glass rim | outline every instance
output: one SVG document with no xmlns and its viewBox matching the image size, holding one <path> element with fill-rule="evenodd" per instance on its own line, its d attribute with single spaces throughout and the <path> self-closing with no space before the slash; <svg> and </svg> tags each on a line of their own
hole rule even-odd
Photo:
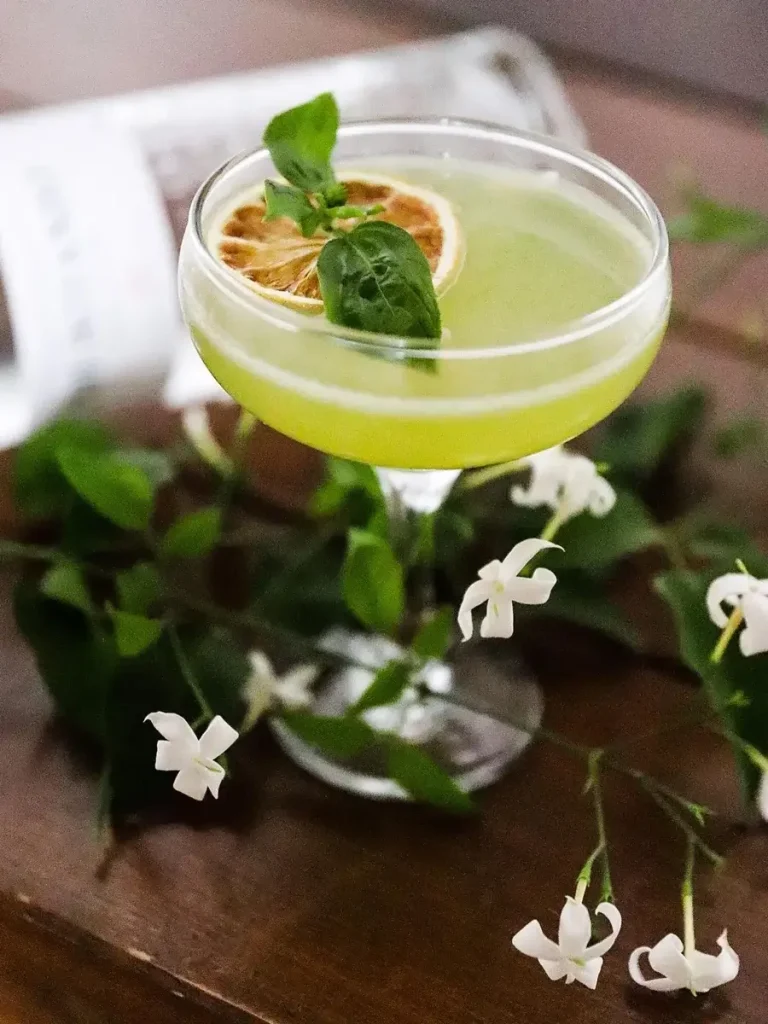
<svg viewBox="0 0 768 1024">
<path fill-rule="evenodd" d="M 346 346 L 386 355 L 422 359 L 470 359 L 529 354 L 563 346 L 586 338 L 617 323 L 668 273 L 669 243 L 663 216 L 647 192 L 619 167 L 589 151 L 544 134 L 509 128 L 483 121 L 448 117 L 433 118 L 397 117 L 344 122 L 337 135 L 342 138 L 381 134 L 390 131 L 416 134 L 427 129 L 507 144 L 522 144 L 529 152 L 556 157 L 608 183 L 631 199 L 652 229 L 653 252 L 649 264 L 640 280 L 616 299 L 550 333 L 505 345 L 457 349 L 434 346 L 435 339 L 406 338 L 345 327 L 332 323 L 320 315 L 312 316 L 282 305 L 259 294 L 239 275 L 216 258 L 206 244 L 203 227 L 203 209 L 211 191 L 230 172 L 247 161 L 269 156 L 268 148 L 261 146 L 240 152 L 216 168 L 200 186 L 190 206 L 187 233 L 205 270 L 218 286 L 251 313 L 279 328 L 294 333 L 316 334 Z"/>
</svg>

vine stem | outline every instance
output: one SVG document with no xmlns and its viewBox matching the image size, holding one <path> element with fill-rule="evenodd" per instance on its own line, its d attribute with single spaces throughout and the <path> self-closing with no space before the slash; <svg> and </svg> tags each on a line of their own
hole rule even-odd
<svg viewBox="0 0 768 1024">
<path fill-rule="evenodd" d="M 176 626 L 170 622 L 167 627 L 168 635 L 180 670 L 185 682 L 197 700 L 204 721 L 210 720 L 215 716 L 197 680 L 184 650 Z M 195 725 L 203 724 L 197 719 Z"/>
<path fill-rule="evenodd" d="M 739 605 L 732 612 L 722 633 L 710 656 L 710 662 L 716 665 L 720 664 L 727 648 L 730 642 L 743 621 L 743 611 Z"/>
<path fill-rule="evenodd" d="M 693 902 L 693 881 L 695 862 L 696 844 L 688 837 L 684 875 L 681 888 L 681 897 L 684 925 L 684 955 L 689 959 L 695 951 L 695 940 Z"/>
<path fill-rule="evenodd" d="M 601 764 L 605 751 L 595 749 L 589 759 L 588 764 L 588 781 L 592 792 L 598 838 L 598 845 L 603 867 L 603 874 L 601 894 L 601 901 L 612 901 L 614 897 L 610 868 L 606 827 L 602 791 Z"/>
<path fill-rule="evenodd" d="M 516 459 L 510 461 L 467 473 L 459 484 L 460 490 L 473 490 L 512 473 L 519 471 L 525 467 L 525 459 Z"/>
<path fill-rule="evenodd" d="M 450 693 L 441 695 L 441 699 L 458 707 L 491 717 L 504 724 L 551 743 L 587 761 L 599 757 L 600 765 L 631 778 L 645 790 L 667 815 L 717 867 L 724 859 L 710 848 L 676 810 L 675 804 L 691 814 L 693 804 L 665 784 L 641 771 L 617 761 L 605 750 L 581 744 L 545 727 L 532 727 L 486 708 L 481 708 Z M 231 611 L 203 598 L 196 598 L 181 591 L 170 590 L 167 597 L 186 610 L 233 627 L 262 634 L 286 645 L 303 655 L 322 660 L 327 665 L 337 667 L 360 667 L 370 670 L 370 665 L 364 664 L 351 657 L 319 648 L 311 641 L 289 630 L 259 619 L 246 612 Z M 201 716 L 196 725 L 213 718 L 213 712 L 198 684 L 182 646 L 175 623 L 168 623 L 169 637 L 183 677 L 200 706 Z M 42 561 L 57 561 L 63 556 L 56 549 L 13 541 L 0 541 L 0 557 L 19 558 Z M 109 574 L 105 570 L 79 562 L 84 570 Z M 601 814 L 603 796 L 600 792 Z M 598 827 L 604 829 L 604 821 Z"/>
</svg>

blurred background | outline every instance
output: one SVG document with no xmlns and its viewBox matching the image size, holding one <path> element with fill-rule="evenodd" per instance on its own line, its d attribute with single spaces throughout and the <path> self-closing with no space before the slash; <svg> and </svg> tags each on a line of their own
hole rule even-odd
<svg viewBox="0 0 768 1024">
<path fill-rule="evenodd" d="M 694 191 L 746 208 L 768 208 L 768 147 L 761 104 L 768 91 L 768 8 L 759 0 L 649 0 L 635 8 L 619 0 L 553 0 L 543 5 L 520 0 L 400 0 L 392 4 L 346 0 L 143 0 L 127 6 L 110 0 L 40 0 L 33 19 L 24 0 L 7 0 L 0 12 L 0 112 L 0 148 L 0 447 L 9 447 L 73 400 L 116 410 L 137 399 L 160 399 L 182 342 L 173 284 L 176 245 L 194 187 L 226 155 L 257 141 L 267 118 L 286 96 L 299 101 L 333 74 L 346 116 L 421 113 L 465 115 L 551 132 L 587 145 L 625 169 L 651 193 L 667 216 L 681 211 Z M 676 308 L 686 314 L 685 330 L 666 346 L 645 388 L 701 378 L 717 392 L 712 414 L 721 418 L 762 403 L 765 381 L 765 289 L 768 267 L 763 244 L 703 247 L 682 244 L 675 248 Z M 303 67 L 304 62 L 390 48 L 386 60 Z M 95 197 L 118 218 L 107 225 L 83 211 Z M 171 384 L 173 404 L 183 405 L 193 396 L 186 381 Z M 190 89 L 168 88 L 184 81 L 209 83 Z M 111 250 L 111 267 L 100 256 L 102 243 Z M 22 114 L 38 107 L 46 111 L 40 119 Z M 449 36 L 460 43 L 428 43 Z M 86 101 L 118 95 L 104 104 Z M 114 247 L 116 223 L 122 240 Z"/>
</svg>

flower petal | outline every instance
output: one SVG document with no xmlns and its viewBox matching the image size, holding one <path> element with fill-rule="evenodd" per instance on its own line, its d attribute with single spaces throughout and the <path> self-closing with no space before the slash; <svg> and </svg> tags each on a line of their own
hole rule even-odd
<svg viewBox="0 0 768 1024">
<path fill-rule="evenodd" d="M 502 564 L 497 558 L 482 567 L 478 570 L 478 577 L 482 580 L 494 581 L 498 580 L 500 575 Z"/>
<path fill-rule="evenodd" d="M 157 747 L 155 769 L 162 771 L 180 771 L 188 764 L 194 752 L 190 752 L 184 745 L 164 740 L 158 740 Z"/>
<path fill-rule="evenodd" d="M 206 759 L 202 767 L 203 776 L 207 786 L 214 798 L 218 798 L 220 786 L 226 775 L 225 771 L 217 762 Z"/>
<path fill-rule="evenodd" d="M 221 716 L 217 715 L 213 719 L 199 740 L 199 751 L 203 757 L 214 760 L 227 750 L 238 738 L 238 732 L 227 723 Z"/>
<path fill-rule="evenodd" d="M 697 992 L 705 993 L 718 986 L 730 982 L 737 976 L 740 966 L 739 957 L 728 943 L 727 936 L 727 931 L 723 931 L 717 941 L 721 948 L 721 952 L 716 956 L 695 951 L 690 958 L 693 976 L 692 985 Z"/>
<path fill-rule="evenodd" d="M 505 588 L 506 595 L 513 600 L 526 605 L 539 605 L 547 602 L 557 581 L 557 577 L 551 570 L 544 568 L 537 568 L 530 578 L 522 577 L 516 577 L 509 581 Z"/>
<path fill-rule="evenodd" d="M 636 983 L 653 991 L 666 992 L 675 991 L 688 986 L 684 984 L 678 984 L 674 981 L 664 977 L 646 979 L 640 970 L 639 961 L 642 954 L 651 954 L 651 947 L 643 946 L 635 949 L 630 956 L 628 963 L 629 974 Z"/>
<path fill-rule="evenodd" d="M 726 626 L 728 618 L 721 606 L 723 601 L 731 596 L 739 598 L 749 590 L 751 585 L 756 582 L 752 577 L 742 573 L 727 573 L 713 581 L 709 586 L 706 597 L 707 608 L 711 621 L 722 630 Z"/>
<path fill-rule="evenodd" d="M 610 935 L 588 947 L 584 955 L 585 959 L 601 958 L 613 947 L 622 925 L 622 917 L 620 912 L 614 904 L 609 902 L 602 902 L 597 907 L 594 913 L 603 915 L 608 921 L 612 930 Z"/>
<path fill-rule="evenodd" d="M 155 712 L 147 715 L 144 721 L 149 721 L 166 740 L 178 745 L 182 745 L 192 752 L 198 751 L 198 740 L 190 725 L 182 716 L 174 713 Z"/>
<path fill-rule="evenodd" d="M 290 709 L 296 709 L 307 707 L 312 701 L 311 686 L 319 674 L 319 667 L 312 665 L 300 665 L 275 682 L 274 694 L 282 704 Z"/>
<path fill-rule="evenodd" d="M 202 801 L 208 788 L 207 773 L 205 769 L 198 764 L 190 762 L 177 774 L 172 788 L 197 801 Z"/>
<path fill-rule="evenodd" d="M 747 657 L 768 651 L 768 597 L 762 594 L 751 592 L 744 595 L 741 606 L 744 614 L 746 625 L 740 636 L 740 648 L 743 655 Z"/>
<path fill-rule="evenodd" d="M 591 934 L 591 925 L 589 912 L 585 906 L 568 896 L 560 916 L 558 940 L 558 944 L 562 955 L 572 959 L 584 959 L 586 950 Z"/>
<path fill-rule="evenodd" d="M 505 582 L 518 575 L 531 559 L 542 550 L 553 548 L 563 549 L 558 545 L 540 538 L 528 538 L 515 545 L 502 562 L 502 577 Z"/>
<path fill-rule="evenodd" d="M 467 589 L 462 600 L 457 617 L 458 623 L 465 641 L 471 638 L 473 634 L 472 610 L 488 599 L 493 591 L 493 584 L 489 581 L 482 579 L 470 585 Z"/>
<path fill-rule="evenodd" d="M 562 954 L 557 944 L 545 936 L 538 920 L 532 920 L 515 934 L 512 939 L 512 946 L 525 955 L 533 957 L 542 961 L 562 961 Z"/>
<path fill-rule="evenodd" d="M 570 963 L 566 960 L 562 959 L 558 960 L 551 960 L 540 958 L 538 961 L 550 980 L 556 981 L 560 980 L 568 975 L 572 968 Z"/>
<path fill-rule="evenodd" d="M 263 651 L 257 650 L 252 650 L 248 655 L 248 659 L 251 669 L 252 677 L 257 677 L 260 681 L 267 681 L 272 684 L 275 678 L 273 667 L 269 658 Z"/>
<path fill-rule="evenodd" d="M 589 510 L 594 517 L 602 517 L 608 514 L 614 508 L 616 501 L 616 493 L 614 489 L 608 481 L 598 474 L 593 482 L 589 502 Z"/>
<path fill-rule="evenodd" d="M 507 639 L 512 636 L 514 629 L 514 615 L 512 602 L 503 596 L 492 596 L 488 601 L 486 614 L 481 624 L 480 635 L 484 638 L 502 638 Z"/>
<path fill-rule="evenodd" d="M 570 971 L 576 980 L 586 987 L 592 990 L 596 988 L 598 979 L 603 963 L 602 957 L 598 957 L 589 960 L 582 964 L 574 964 L 572 961 L 569 965 Z"/>
<path fill-rule="evenodd" d="M 649 952 L 649 963 L 653 970 L 662 975 L 674 983 L 676 987 L 690 987 L 691 977 L 691 968 L 683 952 L 683 944 L 679 937 L 670 933 L 661 939 Z"/>
</svg>

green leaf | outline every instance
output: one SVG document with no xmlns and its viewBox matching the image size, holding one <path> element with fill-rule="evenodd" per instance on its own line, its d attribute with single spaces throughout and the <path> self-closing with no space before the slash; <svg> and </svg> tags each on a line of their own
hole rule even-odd
<svg viewBox="0 0 768 1024">
<path fill-rule="evenodd" d="M 372 630 L 392 634 L 399 624 L 405 610 L 405 591 L 403 571 L 389 544 L 379 536 L 362 530 L 351 529 L 348 536 L 348 546 L 343 572 L 343 594 L 347 606 L 363 625 Z"/>
<path fill-rule="evenodd" d="M 719 665 L 711 664 L 710 655 L 721 634 L 709 619 L 706 607 L 706 594 L 713 575 L 675 569 L 659 575 L 654 582 L 655 589 L 669 604 L 675 616 L 683 661 L 701 678 L 713 709 L 723 720 L 727 728 L 763 752 L 768 752 L 768 688 L 766 684 L 767 660 L 765 656 L 744 657 L 739 650 L 738 640 L 734 638 Z M 760 780 L 760 772 L 742 750 L 734 745 L 733 753 L 741 778 L 746 802 L 752 801 Z"/>
<path fill-rule="evenodd" d="M 561 576 L 547 603 L 539 608 L 530 608 L 530 614 L 564 620 L 596 631 L 636 652 L 642 649 L 642 640 L 634 625 L 591 579 L 573 580 Z"/>
<path fill-rule="evenodd" d="M 701 427 L 706 409 L 706 394 L 700 387 L 687 386 L 660 399 L 644 403 L 624 406 L 607 421 L 595 450 L 594 459 L 608 464 L 611 478 L 645 480 L 651 476 L 673 449 L 694 436 Z"/>
<path fill-rule="evenodd" d="M 399 740 L 391 740 L 388 747 L 388 769 L 390 777 L 411 795 L 415 800 L 432 805 L 449 812 L 459 814 L 468 814 L 476 809 L 470 796 L 422 750 Z"/>
<path fill-rule="evenodd" d="M 87 613 L 93 612 L 93 605 L 86 581 L 80 569 L 72 563 L 62 562 L 51 567 L 41 579 L 40 588 L 43 594 L 52 599 L 62 602 Z"/>
<path fill-rule="evenodd" d="M 277 115 L 271 120 L 264 133 L 263 140 L 279 173 L 291 184 L 307 192 L 318 192 L 334 184 L 335 178 L 329 161 L 335 145 L 339 122 L 339 111 L 332 93 L 323 93 L 308 102 Z"/>
<path fill-rule="evenodd" d="M 659 528 L 639 499 L 629 492 L 619 491 L 615 506 L 608 515 L 599 518 L 584 513 L 566 523 L 558 533 L 556 540 L 565 549 L 563 554 L 556 556 L 559 565 L 595 570 L 604 570 L 620 559 L 629 555 L 656 545 L 660 542 Z"/>
<path fill-rule="evenodd" d="M 326 243 L 320 252 L 317 267 L 326 316 L 332 322 L 352 328 L 404 338 L 432 339 L 437 342 L 441 335 L 441 317 L 427 259 L 413 238 L 403 229 L 384 221 L 368 221 Z"/>
<path fill-rule="evenodd" d="M 693 195 L 689 201 L 688 212 L 671 220 L 668 225 L 670 240 L 697 243 L 731 243 L 747 248 L 762 248 L 768 246 L 768 218 L 759 212 L 751 209 L 723 204 L 703 195 Z"/>
<path fill-rule="evenodd" d="M 768 448 L 768 427 L 764 421 L 756 417 L 746 416 L 737 418 L 722 427 L 715 433 L 714 440 L 715 453 L 722 458 L 731 459 L 750 451 Z"/>
<path fill-rule="evenodd" d="M 284 712 L 281 716 L 282 721 L 300 738 L 332 756 L 344 758 L 351 757 L 377 741 L 377 736 L 373 729 L 360 719 L 348 717 L 334 717 L 318 716 L 303 712 Z"/>
<path fill-rule="evenodd" d="M 26 515 L 37 518 L 60 514 L 66 510 L 72 497 L 72 492 L 59 467 L 56 454 L 62 447 L 73 448 L 92 454 L 106 452 L 115 446 L 114 438 L 100 424 L 83 420 L 69 420 L 63 419 L 48 425 L 37 431 L 23 444 L 15 455 L 14 470 L 14 484 L 17 504 Z"/>
<path fill-rule="evenodd" d="M 219 507 L 212 506 L 194 511 L 179 519 L 171 526 L 161 542 L 161 553 L 168 558 L 194 558 L 207 556 L 216 546 L 221 536 L 222 515 Z"/>
<path fill-rule="evenodd" d="M 165 452 L 151 449 L 135 448 L 119 449 L 115 456 L 117 460 L 136 467 L 144 472 L 151 482 L 154 488 L 159 488 L 173 481 L 176 474 L 176 469 L 170 456 Z"/>
<path fill-rule="evenodd" d="M 435 611 L 420 627 L 411 644 L 411 650 L 419 657 L 425 659 L 441 659 L 445 656 L 453 641 L 454 633 L 455 611 L 451 606 L 446 605 Z"/>
<path fill-rule="evenodd" d="M 375 504 L 383 504 L 383 498 L 379 484 L 374 471 L 371 467 L 363 464 L 328 456 L 326 463 L 326 477 L 317 489 L 310 500 L 308 508 L 309 513 L 319 518 L 339 514 L 356 496 L 365 495 Z M 371 506 L 369 501 L 365 509 Z"/>
<path fill-rule="evenodd" d="M 415 566 L 434 566 L 436 551 L 435 532 L 436 514 L 417 514 L 413 517 L 414 521 L 414 535 L 412 547 L 408 557 L 408 564 Z"/>
<path fill-rule="evenodd" d="M 302 233 L 305 237 L 310 237 L 315 234 L 322 220 L 322 214 L 309 200 L 305 192 L 290 185 L 285 185 L 268 180 L 265 184 L 265 189 L 264 193 L 266 206 L 265 222 L 282 217 L 286 217 L 299 225 Z"/>
<path fill-rule="evenodd" d="M 123 657 L 134 657 L 142 653 L 157 642 L 163 630 L 164 623 L 160 620 L 150 618 L 141 614 L 110 608 L 109 612 L 114 624 L 115 636 L 118 652 Z"/>
<path fill-rule="evenodd" d="M 411 681 L 411 670 L 407 663 L 400 661 L 391 661 L 378 670 L 370 684 L 354 704 L 349 709 L 348 714 L 357 715 L 373 708 L 396 703 L 402 696 Z"/>
<path fill-rule="evenodd" d="M 58 463 L 65 477 L 78 494 L 103 516 L 124 529 L 142 530 L 148 526 L 152 514 L 153 500 L 153 487 L 147 475 L 139 468 L 121 461 L 115 454 L 99 453 L 87 453 L 77 448 L 65 447 L 57 450 Z"/>
<path fill-rule="evenodd" d="M 162 583 L 159 573 L 151 562 L 138 562 L 128 569 L 118 573 L 116 577 L 116 586 L 120 608 L 124 611 L 141 614 L 146 614 L 149 610 L 162 596 Z"/>
<path fill-rule="evenodd" d="M 734 571 L 736 559 L 742 559 L 754 575 L 761 577 L 768 575 L 768 559 L 756 545 L 748 531 L 742 527 L 732 523 L 723 522 L 696 515 L 680 521 L 676 528 L 680 540 L 689 554 L 695 558 L 705 560 L 723 572 Z"/>
<path fill-rule="evenodd" d="M 41 595 L 35 583 L 24 579 L 17 585 L 14 595 L 14 608 L 17 625 L 33 651 L 40 676 L 61 715 L 88 736 L 104 742 L 106 729 L 105 715 L 106 703 L 117 662 L 114 642 L 91 617 L 72 607 Z"/>
</svg>

